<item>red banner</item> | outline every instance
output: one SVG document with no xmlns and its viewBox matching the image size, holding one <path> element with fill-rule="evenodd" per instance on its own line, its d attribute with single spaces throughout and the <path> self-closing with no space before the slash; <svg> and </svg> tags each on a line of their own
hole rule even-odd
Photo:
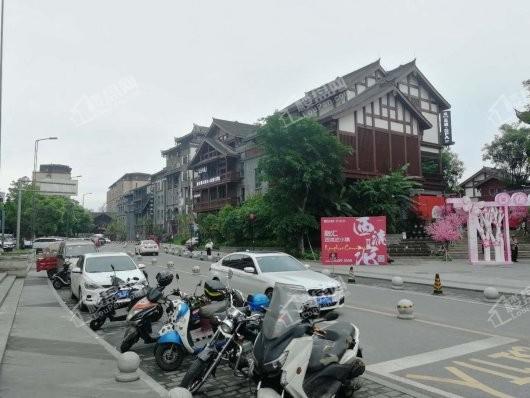
<svg viewBox="0 0 530 398">
<path fill-rule="evenodd" d="M 361 217 L 357 218 L 349 217 L 327 217 L 321 218 L 321 262 L 326 265 L 378 265 L 387 263 L 386 228 L 386 216 L 378 216 L 376 217 Z"/>
</svg>

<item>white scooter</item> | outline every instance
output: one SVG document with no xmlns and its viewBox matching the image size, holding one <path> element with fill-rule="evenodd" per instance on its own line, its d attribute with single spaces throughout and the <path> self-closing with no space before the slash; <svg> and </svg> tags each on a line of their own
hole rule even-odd
<svg viewBox="0 0 530 398">
<path fill-rule="evenodd" d="M 283 397 L 285 392 L 294 398 L 334 397 L 340 394 L 346 397 L 351 396 L 356 388 L 355 379 L 364 372 L 364 364 L 360 358 L 362 354 L 359 348 L 359 330 L 355 325 L 345 322 L 330 322 L 338 316 L 330 312 L 324 319 L 313 320 L 319 316 L 320 309 L 315 305 L 307 305 L 309 297 L 306 290 L 301 286 L 276 283 L 270 306 L 263 323 L 263 328 L 254 345 L 255 373 L 258 379 L 257 398 L 273 398 Z"/>
</svg>

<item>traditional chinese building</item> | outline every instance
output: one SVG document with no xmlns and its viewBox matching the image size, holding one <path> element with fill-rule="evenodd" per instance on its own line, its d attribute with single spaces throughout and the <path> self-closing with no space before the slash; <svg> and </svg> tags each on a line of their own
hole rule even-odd
<svg viewBox="0 0 530 398">
<path fill-rule="evenodd" d="M 254 193 L 259 184 L 256 183 L 256 170 L 259 152 L 255 147 L 256 125 L 218 119 L 214 118 L 202 143 L 188 166 L 193 172 L 193 211 L 197 213 L 219 210 L 227 205 L 237 205 L 244 201 L 247 196 Z"/>
<path fill-rule="evenodd" d="M 493 201 L 497 194 L 505 191 L 507 187 L 504 181 L 505 179 L 501 170 L 489 167 L 483 167 L 460 184 L 460 186 L 463 190 L 464 195 L 475 201 Z"/>
<path fill-rule="evenodd" d="M 384 70 L 379 60 L 360 69 L 338 78 L 331 82 L 307 93 L 303 98 L 284 109 L 284 113 L 292 122 L 301 117 L 314 117 L 327 127 L 343 143 L 352 148 L 352 153 L 346 160 L 344 172 L 348 179 L 355 180 L 382 175 L 408 164 L 407 173 L 422 183 L 425 194 L 439 194 L 442 190 L 441 163 L 441 151 L 444 146 L 452 144 L 449 104 L 416 65 L 415 60 L 391 70 Z"/>
</svg>

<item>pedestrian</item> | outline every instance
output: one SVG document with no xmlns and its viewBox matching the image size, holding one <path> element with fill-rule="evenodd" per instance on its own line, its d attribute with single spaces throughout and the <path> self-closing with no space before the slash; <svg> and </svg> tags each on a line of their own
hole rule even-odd
<svg viewBox="0 0 530 398">
<path fill-rule="evenodd" d="M 518 242 L 517 238 L 514 238 L 512 241 L 512 261 L 514 262 L 518 262 Z"/>
<path fill-rule="evenodd" d="M 205 246 L 206 250 L 207 256 L 211 256 L 213 247 L 213 241 L 210 240 Z"/>
</svg>

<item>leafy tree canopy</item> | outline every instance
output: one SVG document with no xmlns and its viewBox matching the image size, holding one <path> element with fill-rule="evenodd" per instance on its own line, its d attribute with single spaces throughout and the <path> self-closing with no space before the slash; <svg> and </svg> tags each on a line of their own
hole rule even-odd
<svg viewBox="0 0 530 398">
<path fill-rule="evenodd" d="M 457 182 L 462 178 L 464 171 L 464 163 L 458 157 L 458 155 L 449 148 L 444 148 L 441 153 L 442 171 L 442 175 L 444 186 L 446 192 L 455 193 L 459 192 L 460 188 Z"/>
<path fill-rule="evenodd" d="M 522 127 L 517 127 L 514 125 L 505 124 L 500 127 L 500 132 L 491 143 L 484 146 L 483 151 L 483 160 L 488 160 L 492 162 L 495 167 L 503 171 L 506 175 L 507 184 L 511 188 L 518 188 L 527 183 L 530 176 L 530 169 L 528 159 L 530 152 L 530 128 Z"/>
</svg>

